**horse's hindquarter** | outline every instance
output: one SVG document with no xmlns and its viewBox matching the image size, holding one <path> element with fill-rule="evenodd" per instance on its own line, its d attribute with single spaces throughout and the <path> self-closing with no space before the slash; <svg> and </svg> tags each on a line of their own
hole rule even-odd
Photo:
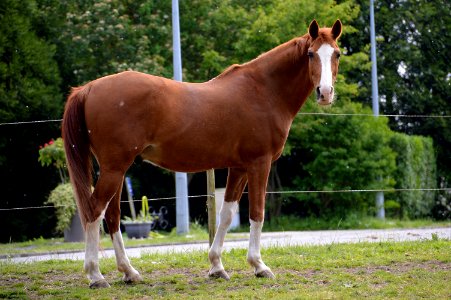
<svg viewBox="0 0 451 300">
<path fill-rule="evenodd" d="M 218 84 L 211 82 L 200 84 L 181 83 L 166 79 L 134 72 L 127 72 L 94 81 L 86 105 L 87 126 L 90 133 L 92 148 L 100 160 L 105 156 L 104 160 L 114 159 L 113 155 L 134 157 L 139 154 L 146 160 L 165 168 L 177 171 L 199 171 L 211 168 L 238 167 L 255 157 L 266 155 L 274 155 L 274 148 L 280 148 L 274 140 L 271 118 L 272 114 L 263 102 L 260 106 L 249 92 L 239 86 Z"/>
</svg>

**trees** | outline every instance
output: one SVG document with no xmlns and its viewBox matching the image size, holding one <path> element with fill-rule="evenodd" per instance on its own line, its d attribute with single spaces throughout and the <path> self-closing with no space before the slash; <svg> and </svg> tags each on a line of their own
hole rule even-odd
<svg viewBox="0 0 451 300">
<path fill-rule="evenodd" d="M 449 64 L 449 56 L 447 52 L 447 47 L 451 42 L 451 17 L 449 13 L 451 6 L 451 2 L 439 0 L 434 1 L 419 0 L 415 1 L 375 1 L 375 8 L 379 86 L 379 93 L 381 101 L 381 109 L 385 114 L 450 116 L 449 96 L 451 92 Z M 443 187 L 449 186 L 451 179 L 451 124 L 449 119 L 439 118 L 390 118 L 390 127 L 395 130 L 409 134 L 432 136 L 436 148 L 438 165 L 437 170 L 439 184 Z M 368 2 L 363 1 L 360 6 L 362 11 L 360 17 L 352 21 L 353 26 L 357 28 L 359 33 L 353 36 L 344 36 L 343 41 L 351 51 L 361 51 L 369 42 Z M 352 75 L 359 79 L 359 84 L 366 90 L 362 90 L 367 96 L 357 100 L 365 102 L 369 99 L 370 75 L 363 73 L 355 73 Z M 449 206 L 451 202 L 449 194 L 443 192 L 444 207 Z"/>
<path fill-rule="evenodd" d="M 27 1 L 21 2 L 5 0 L 0 5 L 0 46 L 0 119 L 4 122 L 17 121 L 17 115 L 23 120 L 29 120 L 33 118 L 43 119 L 56 117 L 61 110 L 61 98 L 58 92 L 60 80 L 58 69 L 53 57 L 56 50 L 54 46 L 37 36 L 32 27 L 32 19 L 36 13 L 36 8 L 33 1 Z"/>
<path fill-rule="evenodd" d="M 84 1 L 56 0 L 28 0 L 20 2 L 5 0 L 0 5 L 0 122 L 61 118 L 64 99 L 70 88 L 111 73 L 132 69 L 172 78 L 171 1 L 88 0 Z M 343 52 L 336 89 L 338 97 L 332 112 L 364 112 L 368 109 L 348 102 L 370 103 L 368 3 L 364 1 L 344 0 L 336 1 L 274 0 L 241 1 L 237 0 L 195 0 L 180 2 L 181 31 L 184 81 L 207 81 L 234 63 L 243 63 L 283 42 L 306 33 L 309 22 L 315 17 L 322 26 L 330 26 L 337 17 L 344 22 L 344 33 L 338 42 Z M 376 1 L 376 20 L 378 39 L 379 81 L 382 109 L 385 113 L 449 115 L 450 78 L 446 48 L 450 43 L 450 2 L 440 1 Z M 300 189 L 364 187 L 364 181 L 373 182 L 365 171 L 373 168 L 388 175 L 393 155 L 381 144 L 374 142 L 378 135 L 390 135 L 385 126 L 385 119 L 299 116 L 294 122 L 287 150 L 271 180 L 275 185 L 290 184 Z M 58 123 L 50 123 L 24 127 L 0 127 L 0 166 L 3 191 L 8 207 L 40 205 L 59 179 L 38 165 L 36 153 L 37 146 L 59 136 Z M 449 119 L 390 118 L 388 123 L 392 129 L 406 133 L 431 136 L 437 151 L 439 187 L 447 187 L 451 177 L 451 136 Z M 329 203 L 327 210 L 332 210 L 336 201 L 349 206 L 355 200 L 359 207 L 368 207 L 373 200 L 358 196 L 345 195 L 337 201 L 329 195 L 315 195 L 310 203 Z M 27 224 L 12 214 L 2 221 L 12 222 L 35 235 Z M 387 152 L 387 158 L 370 163 L 358 151 L 370 156 Z M 49 213 L 29 213 L 38 224 L 43 224 Z M 449 206 L 449 194 L 444 193 L 439 197 L 444 209 Z M 134 167 L 134 174 L 149 173 L 147 166 Z M 136 185 L 144 189 L 153 184 L 145 179 Z M 310 101 L 302 111 L 316 111 Z M 344 144 L 348 135 L 354 138 L 355 144 Z M 152 176 L 163 182 L 158 172 L 152 169 Z M 301 205 L 308 203 L 305 197 L 299 197 Z M 330 176 L 324 173 L 323 168 L 331 169 Z M 280 199 L 274 206 L 276 212 L 280 207 Z M 347 147 L 356 155 L 354 162 Z M 345 166 L 356 168 L 351 174 Z M 367 149 L 375 146 L 375 154 Z M 390 179 L 385 186 L 394 186 Z M 374 132 L 367 126 L 376 126 Z M 346 182 L 352 176 L 356 181 Z M 322 153 L 326 146 L 332 146 Z M 446 211 L 440 215 L 449 216 Z"/>
<path fill-rule="evenodd" d="M 329 191 L 359 189 L 385 189 L 394 187 L 395 181 L 393 173 L 396 167 L 396 154 L 388 145 L 392 133 L 388 127 L 388 119 L 383 117 L 348 116 L 336 116 L 300 115 L 295 119 L 288 142 L 289 147 L 285 158 L 296 171 L 290 174 L 292 183 L 297 190 L 312 191 Z M 319 216 L 331 215 L 329 214 L 344 216 L 353 211 L 365 213 L 374 209 L 374 195 L 366 193 L 310 193 L 308 194 L 294 194 L 295 198 L 300 201 L 299 208 L 306 210 L 301 214 L 311 214 Z M 360 104 L 348 102 L 332 108 L 329 112 L 336 114 L 371 114 L 371 110 L 364 107 Z M 317 107 L 314 111 L 321 112 Z"/>
<path fill-rule="evenodd" d="M 416 1 L 378 1 L 376 8 L 377 26 L 376 30 L 380 38 L 378 46 L 380 77 L 380 92 L 384 113 L 403 114 L 450 115 L 449 96 L 451 92 L 448 47 L 451 42 L 451 3 L 447 1 L 431 1 L 420 0 Z M 451 180 L 451 123 L 443 119 L 426 119 L 412 119 L 392 120 L 391 126 L 397 130 L 411 134 L 427 135 L 432 136 L 438 148 L 439 173 Z"/>
<path fill-rule="evenodd" d="M 57 64 L 54 59 L 55 47 L 38 35 L 34 29 L 33 24 L 37 16 L 37 11 L 34 0 L 16 1 L 5 0 L 0 2 L 0 122 L 10 122 L 36 120 L 56 119 L 60 118 L 62 109 L 62 98 L 59 90 L 60 78 Z M 51 178 L 50 173 L 38 168 L 36 151 L 37 147 L 58 131 L 57 126 L 50 124 L 38 124 L 29 128 L 23 125 L 9 126 L 0 126 L 0 175 L 2 198 L 1 203 L 2 207 L 34 206 L 42 204 L 55 179 Z M 38 231 L 47 228 L 45 224 L 48 218 L 44 211 L 1 212 L 0 219 L 8 225 L 4 227 L 14 231 L 17 237 L 26 235 L 35 236 L 42 234 Z M 9 240 L 9 231 L 1 231 L 0 240 Z"/>
</svg>

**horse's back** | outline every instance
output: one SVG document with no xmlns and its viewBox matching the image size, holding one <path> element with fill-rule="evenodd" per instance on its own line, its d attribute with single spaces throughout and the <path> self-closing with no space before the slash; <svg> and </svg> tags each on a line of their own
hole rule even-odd
<svg viewBox="0 0 451 300">
<path fill-rule="evenodd" d="M 256 108 L 259 104 L 252 100 L 252 94 L 247 93 L 244 86 L 239 86 L 236 82 L 214 81 L 198 84 L 177 82 L 172 80 L 137 72 L 128 71 L 104 77 L 90 83 L 91 87 L 85 106 L 87 125 L 91 138 L 94 153 L 105 153 L 106 159 L 111 159 L 111 153 L 130 153 L 131 157 L 141 154 L 143 158 L 166 168 L 179 171 L 197 171 L 210 168 L 241 166 L 244 157 L 256 156 L 271 152 L 272 143 L 268 144 L 272 130 L 268 118 L 273 113 L 267 108 Z M 279 146 L 284 146 L 282 140 Z M 115 146 L 118 150 L 112 150 Z"/>
</svg>

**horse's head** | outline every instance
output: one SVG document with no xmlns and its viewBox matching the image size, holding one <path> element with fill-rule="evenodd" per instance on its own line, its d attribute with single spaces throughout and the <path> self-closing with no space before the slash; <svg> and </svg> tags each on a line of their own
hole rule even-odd
<svg viewBox="0 0 451 300">
<path fill-rule="evenodd" d="M 314 85 L 316 91 L 317 101 L 321 105 L 328 105 L 332 103 L 334 99 L 334 83 L 335 83 L 338 70 L 340 51 L 336 42 L 342 31 L 342 25 L 339 19 L 334 24 L 332 28 L 320 28 L 316 20 L 313 20 L 309 27 L 309 34 L 311 38 L 310 46 L 308 49 L 310 78 Z"/>
</svg>

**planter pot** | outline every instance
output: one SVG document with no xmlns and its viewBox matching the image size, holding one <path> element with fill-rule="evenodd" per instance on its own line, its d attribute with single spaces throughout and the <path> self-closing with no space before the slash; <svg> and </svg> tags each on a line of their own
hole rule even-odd
<svg viewBox="0 0 451 300">
<path fill-rule="evenodd" d="M 149 235 L 151 228 L 152 222 L 142 222 L 140 223 L 123 223 L 126 232 L 128 237 L 131 238 L 147 238 Z"/>
<path fill-rule="evenodd" d="M 64 230 L 64 241 L 67 242 L 83 242 L 85 238 L 83 229 L 78 212 L 78 210 L 77 210 L 71 220 L 71 222 L 70 227 Z"/>
</svg>

